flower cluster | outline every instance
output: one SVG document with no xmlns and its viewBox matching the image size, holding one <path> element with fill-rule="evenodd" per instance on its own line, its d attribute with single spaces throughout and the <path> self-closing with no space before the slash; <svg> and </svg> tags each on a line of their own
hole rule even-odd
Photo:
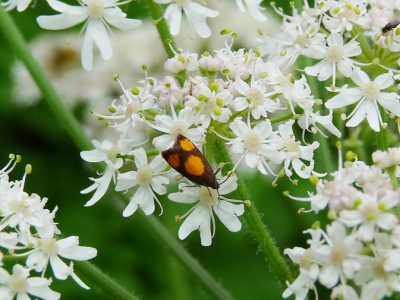
<svg viewBox="0 0 400 300">
<path fill-rule="evenodd" d="M 309 290 L 314 289 L 316 281 L 332 290 L 331 299 L 380 299 L 400 290 L 400 227 L 398 217 L 394 209 L 399 206 L 400 190 L 391 181 L 390 173 L 394 171 L 385 172 L 385 168 L 397 168 L 400 164 L 400 148 L 391 148 L 387 151 L 378 151 L 373 154 L 375 165 L 369 166 L 362 161 L 346 162 L 345 167 L 332 174 L 333 180 L 320 180 L 317 185 L 317 193 L 307 198 L 291 197 L 296 200 L 310 201 L 312 209 L 317 212 L 328 207 L 328 216 L 333 222 L 324 230 L 318 226 L 305 231 L 312 236 L 307 242 L 310 246 L 306 249 L 297 247 L 283 251 L 300 267 L 299 277 L 290 284 L 282 296 L 287 297 L 293 294 L 299 299 L 305 299 Z"/>
<path fill-rule="evenodd" d="M 211 143 L 213 139 L 221 139 L 223 147 L 228 147 L 231 153 L 237 155 L 238 159 L 233 169 L 242 161 L 247 168 L 256 170 L 265 175 L 272 174 L 277 177 L 273 169 L 280 168 L 279 172 L 290 177 L 295 173 L 302 178 L 309 178 L 312 174 L 320 176 L 314 169 L 313 151 L 320 145 L 316 141 L 311 144 L 304 144 L 296 139 L 293 128 L 296 123 L 292 118 L 294 107 L 301 103 L 308 106 L 308 122 L 301 123 L 304 131 L 309 130 L 310 124 L 317 124 L 321 117 L 326 121 L 319 124 L 329 131 L 339 134 L 332 123 L 332 114 L 322 117 L 314 111 L 317 105 L 311 94 L 311 90 L 304 77 L 295 80 L 290 74 L 280 71 L 279 62 L 264 62 L 254 51 L 234 51 L 227 45 L 213 55 L 206 53 L 200 56 L 192 53 L 176 53 L 175 57 L 166 61 L 164 67 L 172 76 L 167 76 L 161 81 L 146 76 L 139 87 L 125 89 L 121 83 L 124 93 L 120 98 L 113 101 L 110 108 L 111 116 L 98 115 L 101 120 L 106 120 L 108 129 L 115 130 L 114 140 L 93 141 L 96 150 L 82 152 L 81 157 L 88 162 L 105 162 L 107 166 L 101 177 L 90 179 L 95 183 L 81 193 L 95 192 L 86 205 L 93 205 L 104 195 L 109 185 L 113 180 L 117 191 L 133 189 L 133 197 L 122 215 L 129 216 L 139 207 L 147 214 L 154 213 L 156 201 L 161 206 L 158 196 L 166 193 L 166 186 L 170 181 L 166 173 L 168 165 L 158 153 L 171 147 L 178 134 L 182 134 L 198 146 Z M 286 111 L 286 115 L 280 117 L 287 120 L 274 129 L 270 117 Z M 152 140 L 153 149 L 146 146 L 148 129 L 156 135 Z M 199 224 L 210 221 L 209 216 L 204 214 L 196 214 L 201 219 L 191 223 Z M 224 207 L 214 198 L 213 202 L 221 211 Z M 135 166 L 133 170 L 126 172 L 126 165 L 132 166 L 133 161 Z M 239 215 L 238 211 L 231 209 L 230 214 L 234 216 Z M 209 239 L 205 241 L 202 233 L 202 244 L 210 244 Z M 224 185 L 228 186 L 234 183 L 228 180 Z M 188 75 L 186 80 L 180 80 L 184 74 Z M 289 109 L 284 103 L 292 103 Z M 205 78 L 199 74 L 209 74 Z M 236 223 L 236 217 L 230 220 Z M 224 223 L 230 229 L 230 224 Z M 199 201 L 203 204 L 208 201 Z"/>
<path fill-rule="evenodd" d="M 0 248 L 5 249 L 8 253 L 0 251 L 0 266 L 2 266 L 6 259 L 15 258 L 25 259 L 25 266 L 16 263 L 12 268 L 11 275 L 5 268 L 0 268 L 0 299 L 30 299 L 28 294 L 45 299 L 60 299 L 60 294 L 50 289 L 51 280 L 44 277 L 49 264 L 56 279 L 64 280 L 71 276 L 82 288 L 89 289 L 74 272 L 72 261 L 68 265 L 61 258 L 71 260 L 84 261 L 94 258 L 97 254 L 96 248 L 79 246 L 79 238 L 75 236 L 55 238 L 62 233 L 57 227 L 54 219 L 57 208 L 52 211 L 44 208 L 47 200 L 34 193 L 30 195 L 23 191 L 27 174 L 31 173 L 31 165 L 27 166 L 22 181 L 9 181 L 9 174 L 20 160 L 19 156 L 11 155 L 9 162 L 0 172 Z M 31 271 L 38 272 L 40 276 L 30 276 Z"/>
<path fill-rule="evenodd" d="M 342 119 L 348 119 L 346 127 L 356 127 L 365 119 L 374 131 L 379 132 L 381 128 L 387 128 L 386 117 L 381 115 L 382 110 L 392 116 L 400 116 L 400 98 L 398 93 L 382 91 L 393 86 L 398 72 L 398 54 L 389 51 L 378 58 L 372 56 L 371 44 L 375 43 L 375 54 L 382 48 L 397 52 L 396 47 L 390 47 L 394 43 L 398 43 L 397 32 L 396 28 L 389 30 L 382 30 L 386 24 L 393 19 L 395 9 L 400 11 L 400 6 L 393 1 L 352 1 L 351 5 L 345 1 L 321 0 L 316 2 L 312 9 L 306 3 L 302 12 L 298 12 L 293 6 L 293 16 L 286 15 L 280 10 L 276 9 L 277 13 L 283 17 L 282 32 L 277 33 L 277 37 L 264 36 L 261 46 L 261 52 L 269 57 L 283 62 L 282 67 L 287 68 L 295 68 L 299 65 L 298 57 L 312 58 L 318 62 L 313 66 L 308 65 L 303 69 L 306 74 L 317 77 L 318 81 L 327 82 L 327 89 L 332 93 L 339 93 L 334 96 L 326 95 L 325 107 L 329 109 L 342 110 Z M 372 40 L 363 38 L 373 36 Z M 347 78 L 352 79 L 350 85 Z M 278 59 L 276 52 L 281 54 Z M 389 61 L 388 56 L 393 56 Z"/>
</svg>

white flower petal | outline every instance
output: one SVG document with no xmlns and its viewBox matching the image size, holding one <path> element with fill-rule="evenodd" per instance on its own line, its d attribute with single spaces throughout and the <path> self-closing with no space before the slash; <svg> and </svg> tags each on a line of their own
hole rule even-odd
<svg viewBox="0 0 400 300">
<path fill-rule="evenodd" d="M 122 13 L 121 9 L 117 7 L 113 7 L 115 8 L 106 8 L 103 14 L 104 19 L 111 25 L 122 30 L 131 31 L 136 29 L 142 25 L 142 21 L 134 19 L 130 19 L 126 18 L 124 13 Z"/>
<path fill-rule="evenodd" d="M 244 211 L 244 205 L 242 204 L 236 204 L 236 205 L 227 201 L 220 200 L 218 204 L 217 205 L 213 207 L 213 209 L 215 213 L 224 225 L 232 232 L 237 232 L 241 230 L 242 225 L 237 216 L 243 215 Z"/>
</svg>

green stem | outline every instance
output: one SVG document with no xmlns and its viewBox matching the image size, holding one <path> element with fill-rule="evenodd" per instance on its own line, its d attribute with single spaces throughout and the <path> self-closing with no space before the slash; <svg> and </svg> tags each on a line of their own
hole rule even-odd
<svg viewBox="0 0 400 300">
<path fill-rule="evenodd" d="M 286 286 L 286 281 L 293 282 L 294 277 L 289 268 L 284 257 L 280 254 L 279 250 L 274 242 L 273 238 L 262 221 L 252 201 L 250 206 L 245 206 L 245 218 L 252 234 L 259 246 L 259 250 L 263 253 L 275 274 L 283 286 Z M 222 156 L 224 162 L 232 163 L 230 156 L 225 145 L 221 140 L 215 139 L 213 145 L 214 149 L 214 153 L 221 157 Z M 244 186 L 243 180 L 240 178 L 239 174 L 235 174 L 238 176 L 238 189 L 234 192 L 236 199 L 247 200 L 251 200 Z"/>
<path fill-rule="evenodd" d="M 163 12 L 160 7 L 160 5 L 156 3 L 152 0 L 147 0 L 147 3 L 150 13 L 155 24 L 168 57 L 171 58 L 175 56 L 175 53 L 171 50 L 171 46 L 173 49 L 177 49 L 176 45 L 170 32 L 166 21 L 163 17 Z"/>
<path fill-rule="evenodd" d="M 74 269 L 79 271 L 80 274 L 82 274 L 89 280 L 96 285 L 96 288 L 100 290 L 105 294 L 111 299 L 131 300 L 135 300 L 140 299 L 121 286 L 114 280 L 109 276 L 104 273 L 97 267 L 93 264 L 86 261 L 75 261 L 74 264 Z"/>
<path fill-rule="evenodd" d="M 42 93 L 45 100 L 48 104 L 59 121 L 80 149 L 84 150 L 93 148 L 89 140 L 84 134 L 78 123 L 73 116 L 61 101 L 56 92 L 31 54 L 21 34 L 13 21 L 0 5 L 0 28 L 12 49 L 17 56 L 26 66 Z M 171 254 L 175 256 L 181 263 L 208 290 L 210 294 L 220 299 L 232 299 L 228 292 L 223 289 L 191 255 L 182 247 L 171 233 L 166 230 L 159 220 L 152 216 L 144 217 L 144 214 L 137 213 L 142 219 L 142 223 L 150 227 L 150 231 L 154 236 L 156 241 L 162 241 L 163 245 L 171 250 Z M 113 294 L 118 294 L 118 290 L 125 290 L 109 277 L 103 274 L 97 277 L 96 282 L 99 282 L 99 287 L 104 286 L 108 286 L 107 291 Z M 95 267 L 89 267 L 90 263 L 86 261 L 82 267 L 78 262 L 79 268 L 85 268 L 84 272 L 90 273 L 95 271 Z M 135 299 L 133 295 L 121 299 Z M 129 201 L 125 198 L 125 204 Z M 125 195 L 118 194 L 122 197 Z M 110 290 L 117 289 L 114 291 Z"/>
</svg>

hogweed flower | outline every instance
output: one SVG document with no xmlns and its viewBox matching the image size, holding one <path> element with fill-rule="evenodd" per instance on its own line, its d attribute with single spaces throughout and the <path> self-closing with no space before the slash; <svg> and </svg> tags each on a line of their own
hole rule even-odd
<svg viewBox="0 0 400 300">
<path fill-rule="evenodd" d="M 85 32 L 82 49 L 82 66 L 88 70 L 92 70 L 93 58 L 93 47 L 95 43 L 99 49 L 104 60 L 111 59 L 113 53 L 107 31 L 111 31 L 109 24 L 122 30 L 135 30 L 143 23 L 139 20 L 131 19 L 126 19 L 126 16 L 117 5 L 125 4 L 123 2 L 119 3 L 112 0 L 84 0 L 79 2 L 82 6 L 71 6 L 56 0 L 48 0 L 49 5 L 55 10 L 62 14 L 49 16 L 38 16 L 37 21 L 42 28 L 50 30 L 58 30 L 65 29 L 80 23 L 86 21 L 84 28 Z"/>
<path fill-rule="evenodd" d="M 28 195 L 24 190 L 25 181 L 32 168 L 29 164 L 21 181 L 10 181 L 8 175 L 21 159 L 12 155 L 9 162 L 0 172 L 0 214 L 1 228 L 0 247 L 8 251 L 7 256 L 18 258 L 20 263 L 25 258 L 25 266 L 18 264 L 14 264 L 12 274 L 0 267 L 0 294 L 2 299 L 29 298 L 28 294 L 47 299 L 60 299 L 60 294 L 50 289 L 51 279 L 44 278 L 46 270 L 49 264 L 53 271 L 54 277 L 60 280 L 65 280 L 70 276 L 83 288 L 90 289 L 74 272 L 72 260 L 85 261 L 94 258 L 97 254 L 96 248 L 79 246 L 79 239 L 76 235 L 60 239 L 56 237 L 61 234 L 54 220 L 57 207 L 51 212 L 44 207 L 47 201 L 46 197 L 42 199 L 36 194 Z M 32 271 L 39 273 L 38 277 L 31 276 Z M 60 257 L 70 260 L 69 266 Z M 3 265 L 4 256 L 2 253 L 0 265 Z"/>
</svg>

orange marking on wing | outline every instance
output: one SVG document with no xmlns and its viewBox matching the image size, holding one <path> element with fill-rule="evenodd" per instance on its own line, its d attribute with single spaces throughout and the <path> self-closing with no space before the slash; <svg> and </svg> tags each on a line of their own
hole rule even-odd
<svg viewBox="0 0 400 300">
<path fill-rule="evenodd" d="M 172 167 L 176 169 L 177 168 L 179 167 L 180 163 L 180 159 L 178 154 L 170 154 L 168 157 L 168 162 Z"/>
<path fill-rule="evenodd" d="M 180 147 L 185 151 L 190 151 L 195 148 L 194 144 L 188 139 L 186 138 L 181 140 L 180 141 Z"/>
<path fill-rule="evenodd" d="M 184 164 L 185 170 L 188 173 L 192 175 L 199 176 L 203 175 L 205 170 L 205 167 L 201 157 L 192 155 L 190 155 L 187 159 Z"/>
</svg>

